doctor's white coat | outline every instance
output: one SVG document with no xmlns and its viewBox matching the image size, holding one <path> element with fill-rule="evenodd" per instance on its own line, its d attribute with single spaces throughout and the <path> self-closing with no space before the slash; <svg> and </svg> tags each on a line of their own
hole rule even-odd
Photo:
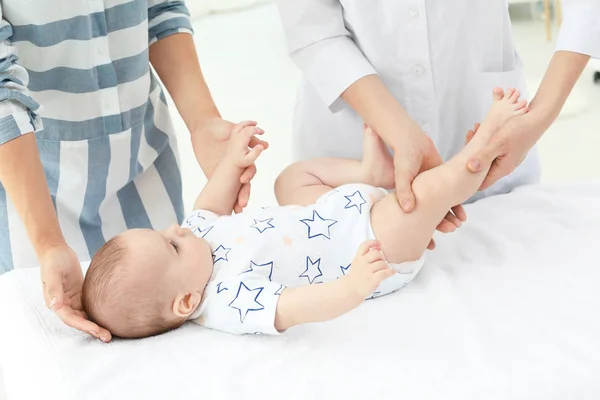
<svg viewBox="0 0 600 400">
<path fill-rule="evenodd" d="M 525 87 L 521 60 L 516 52 L 506 0 L 279 0 L 279 7 L 292 59 L 304 74 L 304 80 L 298 94 L 294 118 L 293 141 L 295 158 L 302 159 L 324 156 L 359 158 L 362 153 L 362 119 L 339 97 L 354 81 L 371 74 L 378 74 L 391 92 L 411 116 L 433 140 L 443 159 L 447 160 L 463 147 L 467 130 L 482 120 L 491 104 L 492 87 L 517 87 L 523 94 L 523 98 L 530 100 Z M 600 0 L 563 0 L 565 18 L 558 41 L 557 50 L 568 50 L 600 57 Z M 519 168 L 487 191 L 476 196 L 507 192 L 516 186 L 538 181 L 540 174 L 537 152 L 534 148 Z"/>
</svg>

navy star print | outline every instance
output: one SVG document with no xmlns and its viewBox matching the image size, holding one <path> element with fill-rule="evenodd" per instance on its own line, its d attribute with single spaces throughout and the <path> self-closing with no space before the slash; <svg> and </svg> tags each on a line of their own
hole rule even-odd
<svg viewBox="0 0 600 400">
<path fill-rule="evenodd" d="M 218 261 L 225 260 L 223 261 L 228 261 L 228 255 L 231 250 L 230 248 L 226 248 L 222 245 L 219 245 L 213 253 L 213 262 L 215 265 Z"/>
<path fill-rule="evenodd" d="M 348 201 L 348 203 L 345 207 L 345 209 L 349 209 L 353 207 L 356 207 L 360 214 L 362 214 L 362 205 L 366 204 L 367 203 L 358 189 L 355 193 L 349 196 L 344 196 Z"/>
<path fill-rule="evenodd" d="M 282 290 L 284 287 L 282 284 L 279 289 L 274 293 L 274 295 L 279 296 L 281 295 L 282 291 Z"/>
<path fill-rule="evenodd" d="M 320 258 L 313 262 L 311 258 L 307 256 L 306 263 L 306 270 L 299 276 L 300 278 L 305 277 L 312 285 L 316 278 L 322 277 L 322 272 L 320 268 L 320 264 L 321 260 Z"/>
<path fill-rule="evenodd" d="M 251 264 L 248 270 L 242 272 L 243 275 L 243 273 L 254 272 L 252 271 L 257 272 L 264 270 L 268 271 L 268 278 L 270 282 L 272 280 L 271 279 L 273 271 L 273 262 L 270 262 L 262 264 L 258 264 L 252 261 L 251 260 Z"/>
<path fill-rule="evenodd" d="M 204 230 L 199 227 L 197 228 L 193 231 L 196 236 L 199 237 L 203 238 L 212 230 L 213 226 L 210 226 L 204 229 Z"/>
<path fill-rule="evenodd" d="M 343 275 L 346 275 L 346 273 L 351 266 L 351 264 L 348 264 L 346 267 L 342 266 L 340 266 L 341 271 Z"/>
<path fill-rule="evenodd" d="M 252 311 L 256 312 L 264 309 L 264 306 L 257 300 L 264 288 L 265 287 L 259 287 L 251 289 L 242 282 L 241 281 L 236 296 L 228 306 L 239 311 L 240 323 L 243 323 L 248 313 Z"/>
<path fill-rule="evenodd" d="M 254 219 L 254 224 L 250 227 L 257 229 L 260 234 L 261 232 L 261 234 L 267 230 L 272 228 L 276 228 L 271 223 L 273 220 L 273 218 L 267 218 L 269 219 L 262 220 L 258 220 Z"/>
<path fill-rule="evenodd" d="M 308 227 L 308 238 L 311 239 L 320 236 L 330 239 L 330 228 L 338 222 L 338 221 L 330 219 L 325 219 L 320 216 L 316 210 L 313 210 L 312 219 L 305 219 L 299 220 Z"/>
<path fill-rule="evenodd" d="M 221 284 L 222 286 L 223 282 L 219 282 L 221 283 L 218 283 L 217 288 L 217 294 L 221 293 L 223 291 L 228 290 L 228 288 L 224 288 L 224 286 L 222 289 Z"/>
</svg>

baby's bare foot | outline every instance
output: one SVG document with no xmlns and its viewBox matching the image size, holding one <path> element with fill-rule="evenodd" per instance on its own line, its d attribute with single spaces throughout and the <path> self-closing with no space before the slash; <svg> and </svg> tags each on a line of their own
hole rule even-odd
<svg viewBox="0 0 600 400">
<path fill-rule="evenodd" d="M 511 88 L 505 92 L 500 88 L 495 88 L 493 91 L 493 104 L 484 121 L 484 123 L 491 132 L 494 132 L 501 128 L 508 120 L 516 116 L 524 114 L 528 111 L 526 99 L 519 101 L 520 93 L 518 90 Z"/>
<path fill-rule="evenodd" d="M 393 159 L 391 154 L 378 134 L 365 124 L 363 144 L 363 158 L 362 163 L 364 183 L 387 189 L 393 189 L 395 185 L 395 179 Z"/>
</svg>

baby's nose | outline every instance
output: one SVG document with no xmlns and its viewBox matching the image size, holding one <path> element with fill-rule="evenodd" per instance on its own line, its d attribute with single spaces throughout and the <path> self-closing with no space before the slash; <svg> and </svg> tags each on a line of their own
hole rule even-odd
<svg viewBox="0 0 600 400">
<path fill-rule="evenodd" d="M 173 224 L 167 229 L 167 233 L 174 234 L 178 236 L 182 236 L 182 229 L 179 225 L 175 224 Z"/>
</svg>

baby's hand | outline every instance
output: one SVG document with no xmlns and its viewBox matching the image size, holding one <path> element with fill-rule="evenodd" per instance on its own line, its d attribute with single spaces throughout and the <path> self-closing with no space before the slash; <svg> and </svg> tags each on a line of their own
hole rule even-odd
<svg viewBox="0 0 600 400">
<path fill-rule="evenodd" d="M 348 276 L 349 280 L 360 297 L 364 299 L 370 296 L 384 280 L 394 275 L 396 271 L 390 268 L 384 258 L 381 248 L 380 243 L 375 240 L 364 242 L 360 247 L 350 268 Z"/>
<path fill-rule="evenodd" d="M 231 134 L 227 151 L 225 158 L 235 166 L 241 169 L 247 168 L 254 164 L 254 163 L 265 148 L 262 144 L 257 144 L 252 148 L 249 147 L 252 140 L 257 135 L 261 135 L 265 132 L 262 129 L 255 127 L 253 123 L 249 122 L 243 122 L 235 126 Z"/>
</svg>

